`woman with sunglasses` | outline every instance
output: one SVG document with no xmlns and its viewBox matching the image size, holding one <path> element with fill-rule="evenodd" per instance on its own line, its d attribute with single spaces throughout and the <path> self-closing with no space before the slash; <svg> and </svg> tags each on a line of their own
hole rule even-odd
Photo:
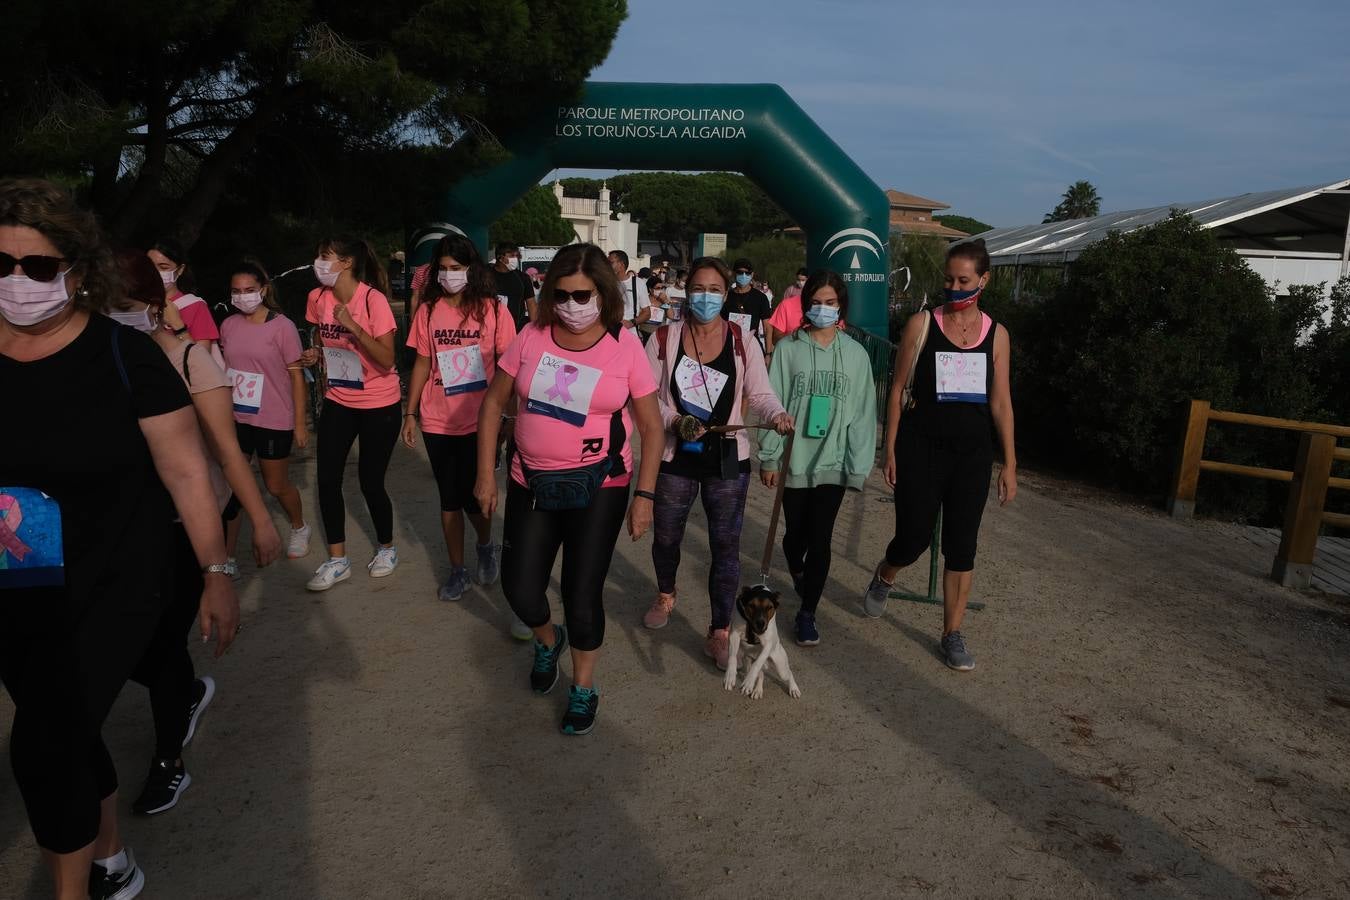
<svg viewBox="0 0 1350 900">
<path fill-rule="evenodd" d="M 414 448 L 419 421 L 440 497 L 442 530 L 452 570 L 437 594 L 441 601 L 458 601 L 469 587 L 469 572 L 464 563 L 465 514 L 476 532 L 475 580 L 484 586 L 495 582 L 499 573 L 497 550 L 491 539 L 491 519 L 483 513 L 473 495 L 478 466 L 477 437 L 479 411 L 498 361 L 517 334 L 513 318 L 497 298 L 495 279 L 470 240 L 453 232 L 440 239 L 432 258 L 435 275 L 423 288 L 422 299 L 413 318 L 407 345 L 416 350 L 402 435 L 406 447 Z"/>
<path fill-rule="evenodd" d="M 652 375 L 638 338 L 623 328 L 623 294 L 603 251 L 590 243 L 565 246 L 550 263 L 541 292 L 537 319 L 523 328 L 501 359 L 479 414 L 476 498 L 484 516 L 490 517 L 499 500 L 493 465 L 502 415 L 512 395 L 520 402 L 504 512 L 502 589 L 514 612 L 535 634 L 531 688 L 547 694 L 557 682 L 562 649 L 572 645 L 573 683 L 560 729 L 566 734 L 587 734 L 593 729 L 600 696 L 595 684 L 596 660 L 604 635 L 603 589 L 626 508 L 629 536 L 636 541 L 650 526 L 659 457 L 648 449 L 635 476 L 630 436 L 635 418 L 644 449 L 658 447 L 662 434 Z M 562 554 L 561 594 L 567 626 L 553 625 L 546 591 L 559 548 Z M 629 486 L 636 480 L 635 498 L 628 504 Z"/>
<path fill-rule="evenodd" d="M 723 261 L 710 257 L 694 261 L 688 282 L 688 317 L 660 328 L 647 344 L 647 357 L 658 386 L 658 396 L 663 432 L 663 454 L 657 481 L 652 556 L 659 593 L 642 621 L 650 630 L 665 627 L 676 602 L 676 582 L 686 524 L 695 499 L 701 497 L 708 524 L 709 549 L 712 559 L 707 582 L 711 614 L 703 651 L 723 671 L 727 665 L 732 610 L 740 583 L 740 539 L 750 476 L 750 442 L 744 429 L 722 434 L 706 430 L 715 426 L 743 426 L 747 411 L 785 433 L 794 425 L 771 387 L 758 341 L 737 322 L 721 318 L 733 277 Z"/>
<path fill-rule="evenodd" d="M 172 511 L 177 507 L 203 579 L 197 617 L 203 638 L 216 631 L 218 657 L 231 645 L 237 631 L 238 605 L 225 562 L 224 540 L 197 421 L 180 378 L 149 338 L 98 314 L 119 296 L 121 279 L 94 217 L 78 208 L 66 190 L 37 179 L 0 179 L 0 383 L 23 388 L 8 391 L 0 458 L 0 675 L 16 707 L 10 736 L 11 764 L 58 900 L 137 895 L 145 879 L 118 832 L 116 771 L 100 735 L 105 716 L 156 631 L 167 601 L 161 589 L 159 548 L 169 545 Z"/>
</svg>

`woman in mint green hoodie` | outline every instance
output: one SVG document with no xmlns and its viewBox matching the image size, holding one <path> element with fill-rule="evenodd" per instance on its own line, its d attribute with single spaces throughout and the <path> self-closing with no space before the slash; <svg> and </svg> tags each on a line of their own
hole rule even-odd
<svg viewBox="0 0 1350 900">
<path fill-rule="evenodd" d="M 791 577 L 803 604 L 794 623 L 797 644 L 812 647 L 820 642 L 814 616 L 831 564 L 831 542 L 835 521 L 846 489 L 860 490 L 874 464 L 877 438 L 876 397 L 869 357 L 861 345 L 838 328 L 848 311 L 847 284 L 833 271 L 819 270 L 810 276 L 799 297 L 784 302 L 801 302 L 805 316 L 801 326 L 775 343 L 769 381 L 796 423 L 793 449 L 786 473 L 780 470 L 785 438 L 765 431 L 760 444 L 761 482 L 771 488 L 784 478 L 783 510 L 786 526 L 782 545 Z"/>
</svg>

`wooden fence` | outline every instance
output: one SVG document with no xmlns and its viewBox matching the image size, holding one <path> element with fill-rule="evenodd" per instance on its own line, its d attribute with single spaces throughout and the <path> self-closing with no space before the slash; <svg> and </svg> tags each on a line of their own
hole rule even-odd
<svg viewBox="0 0 1350 900">
<path fill-rule="evenodd" d="M 1338 447 L 1338 438 L 1350 438 L 1350 426 L 1295 421 L 1212 409 L 1209 401 L 1192 400 L 1179 465 L 1167 508 L 1173 517 L 1190 517 L 1193 513 L 1200 471 L 1207 471 L 1289 483 L 1290 489 L 1279 547 L 1271 577 L 1285 586 L 1307 588 L 1311 581 L 1318 534 L 1323 524 L 1350 529 L 1350 516 L 1325 510 L 1328 490 L 1350 490 L 1350 478 L 1332 477 L 1331 470 L 1336 461 L 1350 461 L 1350 447 Z M 1300 444 L 1292 471 L 1226 463 L 1202 458 L 1209 422 L 1222 422 L 1299 432 Z"/>
</svg>

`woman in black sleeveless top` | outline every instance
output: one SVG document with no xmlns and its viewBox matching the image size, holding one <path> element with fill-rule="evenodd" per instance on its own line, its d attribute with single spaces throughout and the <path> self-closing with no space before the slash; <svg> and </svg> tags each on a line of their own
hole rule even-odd
<svg viewBox="0 0 1350 900">
<path fill-rule="evenodd" d="M 920 312 L 908 321 L 900 347 L 888 408 L 884 458 L 884 476 L 895 492 L 896 530 L 865 594 L 864 611 L 871 617 L 880 617 L 897 571 L 917 560 L 929 546 L 939 510 L 942 515 L 944 622 L 941 645 L 944 660 L 951 668 L 966 672 L 975 666 L 960 631 L 971 588 L 977 538 L 993 466 L 995 430 L 1005 461 L 999 475 L 998 494 L 1001 506 L 1013 501 L 1017 490 L 1013 413 L 1009 385 L 1010 344 L 1007 330 L 979 310 L 979 296 L 988 282 L 990 259 L 982 240 L 951 247 L 946 262 L 946 304 L 937 310 Z M 914 371 L 912 407 L 902 410 L 901 395 L 912 367 Z M 926 324 L 929 332 L 919 347 Z"/>
</svg>

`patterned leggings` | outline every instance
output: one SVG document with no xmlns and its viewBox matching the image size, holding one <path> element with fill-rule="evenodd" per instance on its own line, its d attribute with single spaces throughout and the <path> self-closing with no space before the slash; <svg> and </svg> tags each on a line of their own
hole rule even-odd
<svg viewBox="0 0 1350 900">
<path fill-rule="evenodd" d="M 731 480 L 712 477 L 697 479 L 664 474 L 658 476 L 654 509 L 654 540 L 652 554 L 659 590 L 663 593 L 674 593 L 687 519 L 696 497 L 701 493 L 703 506 L 707 518 L 712 563 L 708 578 L 708 589 L 711 606 L 711 624 L 713 629 L 728 629 L 740 579 L 739 547 L 750 475 L 746 472 Z"/>
</svg>

